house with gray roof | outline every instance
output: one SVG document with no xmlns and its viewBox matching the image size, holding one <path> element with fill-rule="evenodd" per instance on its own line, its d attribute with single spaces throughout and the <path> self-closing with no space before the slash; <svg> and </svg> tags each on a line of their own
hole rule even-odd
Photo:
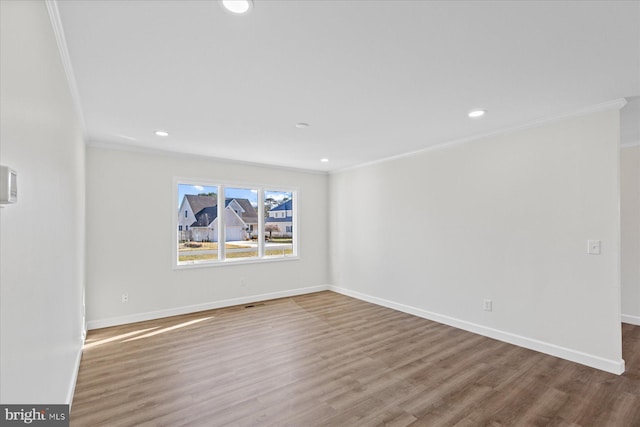
<svg viewBox="0 0 640 427">
<path fill-rule="evenodd" d="M 265 219 L 265 228 L 266 230 L 270 224 L 276 229 L 268 234 L 273 237 L 293 237 L 293 200 L 288 200 L 268 211 L 268 215 Z"/>
<path fill-rule="evenodd" d="M 178 229 L 179 235 L 179 240 L 204 241 L 218 241 L 218 201 L 216 196 L 185 195 L 179 209 Z M 256 210 L 247 199 L 237 198 L 226 198 L 224 211 L 226 228 L 225 226 L 226 241 L 236 241 L 250 239 L 257 228 L 258 218 Z"/>
</svg>

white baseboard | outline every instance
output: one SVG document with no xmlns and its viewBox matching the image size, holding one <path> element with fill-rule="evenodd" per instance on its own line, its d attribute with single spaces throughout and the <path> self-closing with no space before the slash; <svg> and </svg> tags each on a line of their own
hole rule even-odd
<svg viewBox="0 0 640 427">
<path fill-rule="evenodd" d="M 70 383 L 66 402 L 69 406 L 70 411 L 72 404 L 78 376 L 83 352 L 84 344 L 84 340 L 87 334 L 83 334 L 82 338 L 82 342 L 80 347 L 77 352 L 74 368 L 72 373 L 72 377 Z"/>
<path fill-rule="evenodd" d="M 608 372 L 619 375 L 625 371 L 625 360 L 612 360 L 574 350 L 507 332 L 491 328 L 470 322 L 431 312 L 414 307 L 390 301 L 347 289 L 329 285 L 329 290 L 382 306 L 448 325 L 454 327 L 498 340 L 547 354 Z"/>
<path fill-rule="evenodd" d="M 640 326 L 640 316 L 626 315 L 623 314 L 621 317 L 621 321 L 624 323 Z"/>
<path fill-rule="evenodd" d="M 308 287 L 256 295 L 238 298 L 222 300 L 193 305 L 172 308 L 149 312 L 139 313 L 123 316 L 111 318 L 93 320 L 87 321 L 87 329 L 91 330 L 96 329 L 156 319 L 190 313 L 251 303 L 262 301 L 318 292 L 329 290 L 329 285 L 320 285 L 318 286 Z"/>
</svg>

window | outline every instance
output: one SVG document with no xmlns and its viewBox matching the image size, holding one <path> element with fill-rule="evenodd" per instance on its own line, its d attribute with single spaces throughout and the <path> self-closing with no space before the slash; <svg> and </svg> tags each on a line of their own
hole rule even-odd
<svg viewBox="0 0 640 427">
<path fill-rule="evenodd" d="M 184 185 L 180 184 L 178 188 L 179 199 L 179 212 L 184 211 L 184 217 L 180 216 L 178 223 L 178 254 L 177 263 L 211 262 L 218 259 L 217 226 L 216 218 L 217 214 L 217 186 Z M 193 214 L 190 218 L 188 214 L 190 209 Z"/>
<path fill-rule="evenodd" d="M 255 186 L 232 186 L 201 183 L 189 183 L 177 182 L 178 208 L 176 212 L 185 214 L 177 217 L 177 249 L 175 259 L 178 266 L 186 265 L 217 264 L 227 262 L 258 261 L 297 256 L 297 243 L 294 224 L 297 220 L 294 210 L 295 191 L 269 190 Z"/>
<path fill-rule="evenodd" d="M 272 191 L 266 190 L 264 194 L 265 226 L 265 256 L 270 257 L 285 257 L 294 255 L 294 242 L 293 223 L 295 219 L 293 214 L 294 196 L 293 192 L 279 191 Z"/>
<path fill-rule="evenodd" d="M 251 232 L 253 226 L 257 227 L 259 222 L 258 213 L 258 190 L 251 188 L 234 188 L 230 187 L 224 189 L 225 199 L 225 216 L 224 214 L 225 225 L 226 259 L 239 258 L 253 258 L 258 257 L 258 236 Z"/>
</svg>

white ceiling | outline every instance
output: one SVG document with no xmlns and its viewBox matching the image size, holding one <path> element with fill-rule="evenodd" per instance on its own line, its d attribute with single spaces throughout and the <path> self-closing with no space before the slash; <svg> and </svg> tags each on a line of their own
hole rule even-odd
<svg viewBox="0 0 640 427">
<path fill-rule="evenodd" d="M 335 170 L 425 148 L 437 144 L 488 133 L 571 112 L 619 98 L 640 96 L 640 1 L 541 2 L 471 1 L 295 1 L 257 0 L 249 16 L 235 16 L 225 12 L 217 1 L 134 1 L 57 1 L 89 141 L 122 144 L 320 171 Z M 624 142 L 640 141 L 639 108 L 626 108 Z M 489 112 L 483 119 L 467 119 L 468 110 L 485 107 Z M 153 135 L 158 128 L 171 134 L 165 138 Z M 311 123 L 307 129 L 296 129 L 297 122 Z M 321 164 L 322 156 L 331 160 Z"/>
</svg>

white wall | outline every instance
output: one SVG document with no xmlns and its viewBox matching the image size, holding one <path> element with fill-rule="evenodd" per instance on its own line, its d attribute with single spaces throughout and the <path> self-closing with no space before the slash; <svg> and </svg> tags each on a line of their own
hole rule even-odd
<svg viewBox="0 0 640 427">
<path fill-rule="evenodd" d="M 326 286 L 328 282 L 327 175 L 300 172 L 163 153 L 126 151 L 90 145 L 87 150 L 87 317 L 90 328 L 196 310 L 286 294 L 318 286 Z M 300 232 L 300 260 L 173 270 L 172 248 L 175 244 L 175 226 L 172 221 L 178 202 L 174 200 L 174 177 L 205 179 L 216 182 L 262 183 L 298 189 Z M 121 293 L 129 293 L 129 303 L 121 303 Z"/>
<path fill-rule="evenodd" d="M 624 322 L 640 325 L 640 145 L 621 148 L 621 254 L 622 268 L 621 272 L 622 290 L 622 318 Z"/>
<path fill-rule="evenodd" d="M 333 174 L 330 179 L 330 259 L 333 284 L 350 294 L 491 336 L 614 372 L 622 370 L 620 320 L 618 181 L 619 112 L 615 110 L 567 119 L 462 144 L 453 144 L 406 157 Z M 588 238 L 602 240 L 602 255 L 586 255 Z M 392 206 L 409 207 L 404 227 L 388 227 L 397 221 L 398 210 Z M 493 312 L 482 311 L 484 298 L 493 300 Z"/>
<path fill-rule="evenodd" d="M 34 403 L 44 404 L 69 403 L 82 342 L 83 324 L 82 298 L 84 275 L 84 145 L 46 7 L 42 1 L 0 1 L 0 162 L 18 171 L 18 203 L 0 209 L 0 374 L 1 378 L 0 399 L 2 403 Z"/>
</svg>

